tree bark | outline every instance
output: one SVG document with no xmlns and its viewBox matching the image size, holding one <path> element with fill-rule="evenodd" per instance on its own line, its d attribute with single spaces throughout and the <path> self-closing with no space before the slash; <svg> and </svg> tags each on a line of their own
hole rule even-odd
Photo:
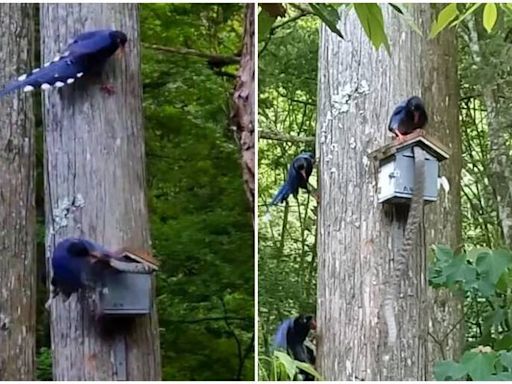
<svg viewBox="0 0 512 384">
<path fill-rule="evenodd" d="M 343 11 L 340 27 L 345 37 L 344 41 L 322 26 L 320 40 L 317 145 L 320 156 L 320 200 L 318 252 L 318 369 L 326 380 L 427 380 L 430 371 L 427 340 L 428 328 L 426 240 L 437 242 L 436 232 L 452 230 L 446 238 L 460 238 L 460 202 L 457 194 L 460 171 L 460 140 L 457 135 L 457 92 L 453 70 L 455 51 L 447 51 L 438 40 L 428 41 L 414 32 L 388 7 L 383 7 L 386 29 L 392 51 L 389 57 L 383 48 L 377 53 L 364 33 L 354 12 Z M 438 202 L 427 208 L 426 215 L 400 286 L 400 294 L 395 312 L 398 329 L 398 344 L 391 354 L 386 345 L 387 329 L 382 312 L 381 301 L 397 254 L 402 244 L 405 216 L 403 212 L 383 207 L 377 200 L 376 176 L 377 168 L 368 154 L 391 140 L 387 125 L 393 108 L 402 100 L 415 94 L 424 97 L 432 122 L 426 129 L 434 136 L 450 131 L 450 136 L 442 141 L 453 150 L 449 175 L 453 187 L 445 203 Z M 426 35 L 432 16 L 430 4 L 411 6 L 411 13 Z M 448 218 L 449 224 L 439 225 L 439 219 L 433 219 L 434 212 Z M 439 66 L 444 63 L 450 63 L 445 79 Z M 438 58 L 444 54 L 449 58 Z"/>
<path fill-rule="evenodd" d="M 80 81 L 58 90 L 53 89 L 44 95 L 45 151 L 46 236 L 47 264 L 57 242 L 70 236 L 90 238 L 112 249 L 125 245 L 148 249 L 150 245 L 149 227 L 145 191 L 145 163 L 142 119 L 138 4 L 42 4 L 41 9 L 41 31 L 43 62 L 49 61 L 64 48 L 70 39 L 78 33 L 93 29 L 114 28 L 124 31 L 129 39 L 124 59 L 111 58 L 105 76 L 116 88 L 116 94 L 109 96 L 101 92 L 98 85 Z M 73 295 L 66 304 L 60 296 L 53 300 L 51 307 L 51 325 L 54 378 L 60 380 L 159 380 L 161 376 L 158 325 L 155 305 L 150 315 L 137 317 L 129 331 L 112 338 L 102 337 L 83 295 Z"/>
<path fill-rule="evenodd" d="M 17 92 L 3 97 L 0 101 L 0 269 L 0 380 L 33 380 L 35 372 L 35 307 L 36 303 L 35 214 L 35 125 L 33 111 L 32 95 Z M 2 85 L 28 70 L 33 63 L 32 54 L 34 46 L 33 24 L 34 8 L 32 4 L 5 4 L 0 4 L 0 81 Z"/>
<path fill-rule="evenodd" d="M 240 63 L 233 99 L 234 105 L 232 116 L 236 130 L 236 137 L 240 147 L 241 155 L 242 171 L 246 193 L 252 213 L 254 212 L 255 174 L 255 147 L 254 130 L 255 114 L 254 110 L 255 106 L 255 84 L 254 80 L 255 66 L 255 8 L 254 4 L 246 4 L 244 36 L 243 48 Z"/>
<path fill-rule="evenodd" d="M 429 102 L 429 119 L 428 132 L 447 146 L 451 152 L 450 159 L 441 163 L 440 174 L 449 179 L 450 189 L 448 195 L 440 189 L 438 201 L 425 207 L 426 246 L 443 243 L 455 248 L 462 243 L 461 186 L 462 152 L 461 133 L 459 123 L 459 93 L 457 69 L 457 54 L 456 29 L 450 28 L 441 33 L 436 39 L 428 40 L 424 74 L 423 94 Z M 459 359 L 463 351 L 464 341 L 464 330 L 463 293 L 454 294 L 447 290 L 439 290 L 429 289 L 429 323 L 427 380 L 433 380 L 432 371 L 434 362 L 444 359 Z M 422 16 L 423 21 L 422 31 L 426 37 L 434 18 L 444 6 L 440 4 L 430 4 L 430 10 L 426 6 Z"/>
</svg>

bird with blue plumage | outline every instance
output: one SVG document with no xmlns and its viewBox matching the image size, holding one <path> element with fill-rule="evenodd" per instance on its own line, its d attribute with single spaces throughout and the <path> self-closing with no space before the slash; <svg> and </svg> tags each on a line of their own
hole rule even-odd
<svg viewBox="0 0 512 384">
<path fill-rule="evenodd" d="M 315 365 L 316 359 L 314 350 L 308 346 L 306 342 L 310 331 L 316 330 L 316 321 L 312 315 L 299 314 L 298 316 L 289 318 L 280 323 L 274 336 L 273 344 L 273 348 L 282 350 L 288 353 L 295 360 L 313 365 Z M 301 374 L 306 381 L 314 380 L 313 376 L 301 370 Z"/>
<path fill-rule="evenodd" d="M 105 247 L 93 241 L 81 238 L 67 238 L 60 241 L 55 247 L 51 259 L 52 277 L 51 281 L 53 298 L 61 293 L 67 301 L 72 294 L 88 288 L 94 289 L 101 288 L 103 281 L 105 270 L 112 268 L 118 271 L 136 273 L 146 273 L 151 272 L 152 268 L 149 264 L 127 262 L 122 259 L 123 249 L 115 251 L 110 251 Z"/>
<path fill-rule="evenodd" d="M 271 206 L 285 202 L 291 194 L 296 198 L 299 192 L 299 189 L 305 189 L 309 194 L 309 179 L 312 173 L 315 161 L 314 153 L 308 152 L 303 152 L 294 158 L 289 168 L 287 178 L 285 182 L 274 196 L 270 203 Z"/>
<path fill-rule="evenodd" d="M 63 54 L 58 55 L 51 61 L 44 64 L 41 68 L 37 68 L 26 74 L 20 76 L 6 85 L 0 92 L 0 97 L 21 88 L 24 92 L 29 92 L 39 88 L 43 90 L 62 87 L 73 83 L 84 76 L 101 74 L 109 58 L 118 52 L 122 56 L 127 40 L 126 33 L 116 30 L 105 29 L 90 31 L 77 35 L 66 48 Z M 113 93 L 113 86 L 105 84 L 100 88 L 107 93 Z"/>
<path fill-rule="evenodd" d="M 423 100 L 417 96 L 413 96 L 402 102 L 395 108 L 389 121 L 388 130 L 393 133 L 398 141 L 403 141 L 407 135 L 409 135 L 419 129 L 423 129 L 428 122 L 428 117 Z"/>
</svg>

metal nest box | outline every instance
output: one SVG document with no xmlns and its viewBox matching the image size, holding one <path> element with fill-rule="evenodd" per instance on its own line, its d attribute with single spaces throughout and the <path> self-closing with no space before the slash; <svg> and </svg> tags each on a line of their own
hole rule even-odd
<svg viewBox="0 0 512 384">
<path fill-rule="evenodd" d="M 141 267 L 142 271 L 136 272 L 127 272 L 118 270 L 114 268 L 109 268 L 104 271 L 101 287 L 97 291 L 97 299 L 99 315 L 108 316 L 129 316 L 142 315 L 150 313 L 152 306 L 152 291 L 151 274 L 158 269 L 158 262 L 148 251 L 137 251 L 125 248 L 117 252 L 116 260 L 123 264 L 127 263 L 131 265 L 136 262 Z"/>
<path fill-rule="evenodd" d="M 434 138 L 426 137 L 424 130 L 418 130 L 407 136 L 405 141 L 398 143 L 394 142 L 386 145 L 369 154 L 373 159 L 379 162 L 378 177 L 378 199 L 379 203 L 389 203 L 393 204 L 408 203 L 412 197 L 415 177 L 413 147 L 420 146 L 425 152 L 425 178 L 424 201 L 427 203 L 436 201 L 438 196 L 438 185 L 439 163 L 449 158 L 449 150 Z"/>
</svg>

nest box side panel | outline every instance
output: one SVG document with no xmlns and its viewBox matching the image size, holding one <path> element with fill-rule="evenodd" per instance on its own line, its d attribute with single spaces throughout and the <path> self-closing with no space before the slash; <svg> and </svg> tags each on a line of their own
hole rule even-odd
<svg viewBox="0 0 512 384">
<path fill-rule="evenodd" d="M 140 274 L 112 271 L 106 274 L 103 293 L 101 293 L 100 302 L 101 311 L 103 315 L 136 315 L 149 313 L 151 309 L 151 275 L 147 274 Z"/>
</svg>

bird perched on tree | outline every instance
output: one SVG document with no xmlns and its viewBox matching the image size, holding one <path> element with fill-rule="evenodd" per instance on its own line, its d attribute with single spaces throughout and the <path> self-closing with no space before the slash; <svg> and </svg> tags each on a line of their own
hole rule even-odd
<svg viewBox="0 0 512 384">
<path fill-rule="evenodd" d="M 316 323 L 313 317 L 314 316 L 301 314 L 297 316 L 287 319 L 280 324 L 274 337 L 274 348 L 281 349 L 287 351 L 295 360 L 315 365 L 315 358 L 313 350 L 305 345 L 306 339 L 310 331 L 316 329 Z M 305 372 L 301 372 L 307 380 L 313 380 L 313 377 Z"/>
<path fill-rule="evenodd" d="M 427 114 L 422 99 L 417 96 L 413 96 L 399 104 L 394 110 L 390 119 L 388 130 L 395 134 L 400 141 L 404 140 L 404 136 L 411 134 L 414 130 L 421 129 L 427 124 L 428 120 Z"/>
<path fill-rule="evenodd" d="M 295 158 L 290 166 L 286 182 L 282 185 L 270 203 L 271 207 L 273 205 L 279 204 L 287 200 L 290 194 L 297 198 L 299 188 L 305 189 L 309 193 L 308 180 L 312 173 L 315 159 L 313 154 L 309 152 L 303 152 Z"/>
<path fill-rule="evenodd" d="M 26 92 L 39 88 L 46 90 L 54 87 L 59 88 L 71 83 L 85 75 L 100 75 L 108 59 L 118 51 L 123 52 L 127 39 L 126 34 L 120 31 L 114 30 L 96 30 L 79 34 L 68 46 L 63 54 L 57 56 L 50 62 L 46 63 L 43 67 L 35 69 L 31 72 L 20 76 L 8 84 L 0 92 L 0 98 L 13 90 L 21 89 Z M 109 85 L 103 85 L 102 90 L 112 94 L 113 88 Z"/>
<path fill-rule="evenodd" d="M 67 300 L 74 293 L 82 289 L 89 287 L 94 287 L 97 282 L 101 279 L 103 271 L 107 268 L 111 267 L 121 271 L 140 273 L 145 273 L 149 271 L 148 266 L 137 263 L 130 263 L 119 260 L 115 252 L 111 252 L 100 245 L 85 239 L 71 238 L 67 238 L 58 243 L 55 248 L 51 260 L 51 264 L 53 272 L 51 283 L 53 287 L 53 293 L 52 297 L 56 297 L 60 292 Z"/>
</svg>

